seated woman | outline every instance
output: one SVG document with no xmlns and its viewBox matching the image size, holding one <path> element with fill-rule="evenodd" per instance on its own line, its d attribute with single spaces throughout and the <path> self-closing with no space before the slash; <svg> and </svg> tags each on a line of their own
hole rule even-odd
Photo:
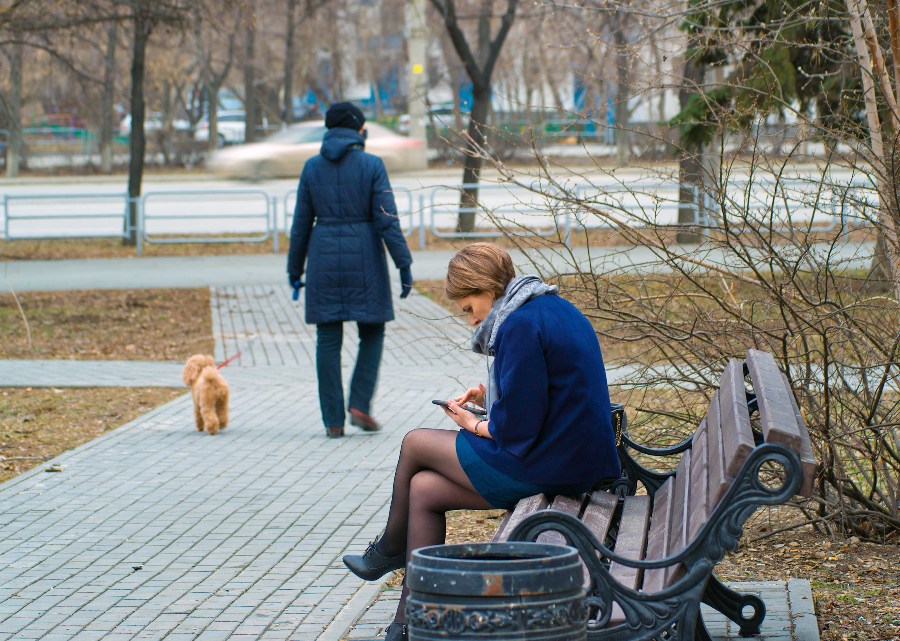
<svg viewBox="0 0 900 641">
<path fill-rule="evenodd" d="M 621 475 L 610 416 L 610 403 L 604 366 L 596 334 L 587 318 L 535 275 L 516 277 L 511 258 L 503 249 L 488 243 L 475 243 L 458 252 L 449 262 L 444 293 L 457 304 L 475 329 L 472 350 L 494 360 L 488 364 L 488 385 L 470 389 L 449 402 L 445 414 L 461 429 L 416 429 L 404 436 L 395 475 L 386 532 L 361 555 L 345 555 L 344 564 L 360 578 L 374 581 L 390 571 L 405 567 L 412 550 L 445 542 L 446 511 L 461 509 L 513 508 L 519 499 L 540 493 L 576 495 L 588 491 L 599 481 Z M 407 640 L 404 608 L 409 590 L 404 586 L 394 622 L 387 628 L 387 641 Z M 488 409 L 487 419 L 469 412 L 461 406 L 470 400 Z"/>
</svg>

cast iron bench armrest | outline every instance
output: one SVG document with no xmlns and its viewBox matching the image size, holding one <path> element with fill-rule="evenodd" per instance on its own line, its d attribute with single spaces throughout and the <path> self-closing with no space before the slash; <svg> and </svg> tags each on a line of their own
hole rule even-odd
<svg viewBox="0 0 900 641">
<path fill-rule="evenodd" d="M 687 438 L 683 441 L 675 445 L 660 448 L 650 447 L 637 442 L 630 438 L 627 432 L 623 432 L 621 438 L 623 444 L 636 451 L 644 454 L 656 456 L 670 456 L 679 454 L 690 448 L 692 443 L 693 435 Z"/>
</svg>

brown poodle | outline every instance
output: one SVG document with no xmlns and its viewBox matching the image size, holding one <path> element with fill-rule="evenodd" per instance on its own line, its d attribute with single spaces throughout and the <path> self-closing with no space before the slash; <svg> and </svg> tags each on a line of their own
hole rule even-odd
<svg viewBox="0 0 900 641">
<path fill-rule="evenodd" d="M 227 426 L 228 418 L 228 408 L 229 386 L 215 365 L 214 359 L 207 355 L 197 354 L 190 357 L 185 364 L 182 374 L 183 381 L 192 388 L 196 426 L 199 431 L 205 430 L 211 435 L 216 434 L 219 429 L 223 429 Z"/>
</svg>

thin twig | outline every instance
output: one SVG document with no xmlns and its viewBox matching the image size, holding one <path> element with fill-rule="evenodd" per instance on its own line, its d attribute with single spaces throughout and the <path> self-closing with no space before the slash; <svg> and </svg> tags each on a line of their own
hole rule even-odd
<svg viewBox="0 0 900 641">
<path fill-rule="evenodd" d="M 28 345 L 28 349 L 31 350 L 32 348 L 32 339 L 31 335 L 30 328 L 27 318 L 18 298 L 13 288 L 8 283 L 8 288 L 15 302 L 24 323 L 26 331 Z"/>
</svg>

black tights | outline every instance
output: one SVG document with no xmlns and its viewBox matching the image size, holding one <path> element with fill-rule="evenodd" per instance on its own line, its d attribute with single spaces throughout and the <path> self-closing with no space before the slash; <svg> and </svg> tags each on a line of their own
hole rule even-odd
<svg viewBox="0 0 900 641">
<path fill-rule="evenodd" d="M 455 445 L 457 434 L 455 430 L 418 429 L 410 432 L 404 437 L 395 474 L 391 504 L 386 528 L 378 546 L 381 553 L 391 557 L 405 551 L 408 563 L 412 550 L 426 546 L 445 543 L 447 511 L 459 509 L 491 509 L 492 507 L 472 486 L 457 457 Z M 404 608 L 408 592 L 405 582 L 395 620 L 405 621 Z"/>
</svg>

